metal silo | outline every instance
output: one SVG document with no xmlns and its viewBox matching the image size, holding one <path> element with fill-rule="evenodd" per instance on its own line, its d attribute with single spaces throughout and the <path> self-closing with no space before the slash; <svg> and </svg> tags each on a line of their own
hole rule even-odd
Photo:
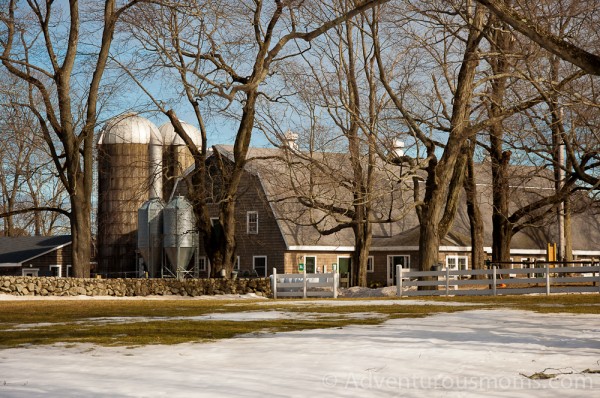
<svg viewBox="0 0 600 398">
<path fill-rule="evenodd" d="M 184 277 L 188 270 L 188 266 L 195 251 L 197 242 L 195 228 L 195 218 L 192 206 L 190 202 L 182 196 L 178 196 L 169 202 L 163 211 L 163 246 L 171 267 L 172 272 L 180 279 Z"/>
<path fill-rule="evenodd" d="M 163 183 L 163 197 L 166 199 L 170 198 L 174 185 L 176 179 L 181 176 L 186 169 L 194 164 L 194 158 L 181 137 L 176 133 L 172 124 L 168 122 L 159 127 L 162 136 L 163 144 L 163 162 L 164 166 Z M 202 139 L 200 131 L 192 125 L 183 121 L 180 121 L 184 130 L 198 148 L 201 148 L 202 143 Z"/>
<path fill-rule="evenodd" d="M 149 278 L 154 278 L 159 277 L 162 265 L 163 250 L 162 245 L 163 223 L 163 216 L 164 202 L 159 198 L 152 198 L 144 203 L 138 211 L 138 249 L 147 266 L 147 270 Z"/>
<path fill-rule="evenodd" d="M 136 259 L 137 210 L 149 198 L 150 174 L 149 144 L 151 140 L 162 140 L 161 135 L 155 125 L 146 119 L 133 114 L 126 114 L 109 120 L 101 132 L 98 142 L 98 233 L 97 237 L 98 249 L 98 271 L 109 276 L 132 276 L 139 270 Z"/>
</svg>

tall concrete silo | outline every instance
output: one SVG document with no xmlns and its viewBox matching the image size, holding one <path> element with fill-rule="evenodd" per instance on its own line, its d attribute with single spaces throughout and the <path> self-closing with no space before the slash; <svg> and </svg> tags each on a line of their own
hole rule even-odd
<svg viewBox="0 0 600 398">
<path fill-rule="evenodd" d="M 194 158 L 183 140 L 175 131 L 171 123 L 167 122 L 159 127 L 162 136 L 163 148 L 163 199 L 168 200 L 171 196 L 176 179 L 181 176 L 186 169 L 194 164 Z M 201 149 L 202 139 L 200 131 L 192 125 L 183 121 L 180 121 L 185 131 L 197 147 Z"/>
<path fill-rule="evenodd" d="M 195 217 L 191 203 L 182 196 L 177 196 L 169 202 L 163 211 L 163 246 L 173 273 L 181 280 L 187 272 L 189 263 L 196 249 L 197 243 L 197 235 L 195 223 Z"/>
<path fill-rule="evenodd" d="M 98 234 L 97 238 L 98 250 L 98 267 L 100 273 L 105 273 L 109 276 L 124 276 L 126 272 L 131 277 L 138 269 L 136 262 L 136 245 L 138 209 L 149 197 L 150 187 L 154 180 L 150 177 L 151 171 L 157 168 L 155 162 L 150 162 L 149 142 L 162 142 L 162 137 L 156 126 L 146 119 L 134 114 L 126 114 L 109 120 L 101 132 L 98 142 Z"/>
</svg>

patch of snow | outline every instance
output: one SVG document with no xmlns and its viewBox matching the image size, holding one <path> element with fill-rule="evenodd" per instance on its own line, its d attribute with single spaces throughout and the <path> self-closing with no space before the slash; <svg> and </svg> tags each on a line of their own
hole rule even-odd
<svg viewBox="0 0 600 398">
<path fill-rule="evenodd" d="M 433 301 L 413 299 L 399 299 L 395 300 L 375 299 L 370 300 L 366 299 L 362 300 L 358 299 L 343 300 L 329 299 L 314 300 L 306 299 L 297 299 L 289 300 L 285 299 L 276 301 L 270 300 L 256 303 L 257 305 L 264 306 L 275 306 L 288 305 L 293 306 L 318 305 L 336 307 L 359 306 L 386 306 L 395 305 L 399 306 L 412 305 L 421 305 L 425 306 L 429 305 L 444 306 L 481 306 L 482 304 L 478 303 L 474 303 L 443 301 Z M 237 304 L 225 304 L 228 306 L 234 306 Z"/>
<path fill-rule="evenodd" d="M 345 288 L 339 289 L 338 295 L 341 297 L 346 297 L 350 298 L 359 297 L 361 298 L 366 297 L 396 297 L 397 292 L 397 288 L 395 286 L 391 286 L 380 288 L 374 289 L 363 287 L 354 286 L 356 287 Z"/>
<path fill-rule="evenodd" d="M 285 397 L 326 396 L 353 397 L 377 396 L 430 397 L 563 397 L 597 396 L 600 389 L 600 374 L 582 374 L 583 369 L 600 369 L 600 319 L 595 315 L 547 314 L 507 310 L 476 310 L 441 314 L 424 318 L 395 319 L 376 326 L 361 326 L 248 336 L 204 344 L 184 344 L 172 346 L 149 346 L 132 349 L 97 347 L 91 345 L 36 347 L 0 350 L 0 396 L 5 397 L 145 397 L 149 396 L 182 397 L 194 396 L 229 397 L 233 396 L 256 397 L 270 396 Z M 549 380 L 530 380 L 524 376 L 545 371 L 559 376 Z"/>
<path fill-rule="evenodd" d="M 150 317 L 144 316 L 116 317 L 105 317 L 89 318 L 77 321 L 69 322 L 18 324 L 9 329 L 4 329 L 0 330 L 0 338 L 2 332 L 23 331 L 39 328 L 60 325 L 79 325 L 94 324 L 98 325 L 121 324 L 144 322 L 167 321 L 237 321 L 241 322 L 248 321 L 261 321 L 291 319 L 304 319 L 341 318 L 356 319 L 379 318 L 385 316 L 377 313 L 355 313 L 339 314 L 333 313 L 299 312 L 300 313 L 281 311 L 247 311 L 243 312 L 235 312 L 213 313 L 195 316 L 176 316 L 172 317 L 160 316 Z"/>
</svg>

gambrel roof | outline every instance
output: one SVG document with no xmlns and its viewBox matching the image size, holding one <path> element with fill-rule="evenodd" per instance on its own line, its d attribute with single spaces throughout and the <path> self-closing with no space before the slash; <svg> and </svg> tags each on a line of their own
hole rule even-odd
<svg viewBox="0 0 600 398">
<path fill-rule="evenodd" d="M 301 250 L 308 247 L 318 247 L 322 250 L 353 250 L 354 236 L 350 227 L 324 236 L 312 224 L 318 224 L 321 230 L 328 229 L 349 219 L 341 215 L 334 216 L 319 210 L 310 210 L 296 199 L 297 192 L 310 193 L 327 204 L 348 206 L 353 200 L 350 190 L 343 185 L 351 180 L 351 169 L 348 155 L 343 153 L 316 153 L 312 155 L 325 165 L 324 169 L 312 168 L 300 151 L 296 158 L 291 151 L 274 148 L 249 148 L 246 171 L 258 177 L 276 218 L 289 250 Z M 418 246 L 419 236 L 418 221 L 414 207 L 412 176 L 402 176 L 400 166 L 380 161 L 376 165 L 374 183 L 374 216 L 383 220 L 389 217 L 395 221 L 373 224 L 373 237 L 372 250 L 384 250 L 388 248 L 414 250 Z M 510 171 L 510 208 L 515 209 L 546 195 L 555 189 L 551 170 L 531 166 L 513 165 Z M 573 196 L 572 235 L 574 250 L 585 251 L 593 255 L 600 254 L 600 218 L 596 211 L 594 202 L 584 194 Z M 512 238 L 511 248 L 526 252 L 544 250 L 547 242 L 557 242 L 556 213 L 525 227 Z M 492 241 L 492 208 L 491 172 L 489 162 L 475 164 L 478 199 L 484 223 L 484 245 L 489 251 Z M 470 248 L 470 227 L 464 192 L 461 203 L 450 231 L 440 244 L 445 247 Z M 225 157 L 233 160 L 231 146 L 218 145 L 214 148 Z"/>
</svg>

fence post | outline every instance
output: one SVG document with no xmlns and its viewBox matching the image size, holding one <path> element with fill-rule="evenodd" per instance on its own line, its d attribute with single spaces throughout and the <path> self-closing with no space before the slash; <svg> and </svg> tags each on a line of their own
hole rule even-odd
<svg viewBox="0 0 600 398">
<path fill-rule="evenodd" d="M 449 295 L 449 284 L 450 270 L 448 266 L 446 266 L 446 273 L 445 278 L 446 278 L 445 282 L 446 296 L 447 298 Z M 437 287 L 436 288 L 437 290 Z"/>
<path fill-rule="evenodd" d="M 307 297 L 307 283 L 306 270 L 306 266 L 305 264 L 303 271 L 303 298 L 306 299 Z"/>
<path fill-rule="evenodd" d="M 273 295 L 274 299 L 277 299 L 277 272 L 276 268 L 273 268 L 272 281 L 272 287 Z"/>
<path fill-rule="evenodd" d="M 333 298 L 337 298 L 338 292 L 337 293 L 337 288 L 339 281 L 338 275 L 337 272 L 334 272 L 333 275 Z"/>
<path fill-rule="evenodd" d="M 493 296 L 497 296 L 496 287 L 497 281 L 496 283 L 497 277 L 496 269 L 497 271 L 496 265 L 493 265 L 492 269 L 493 271 L 493 284 L 492 286 Z"/>
<path fill-rule="evenodd" d="M 402 297 L 402 269 L 401 265 L 396 265 L 396 279 L 397 291 L 397 295 L 398 297 Z"/>
<path fill-rule="evenodd" d="M 547 262 L 545 271 L 546 273 L 546 295 L 549 296 L 550 294 L 550 278 L 549 265 Z"/>
</svg>

